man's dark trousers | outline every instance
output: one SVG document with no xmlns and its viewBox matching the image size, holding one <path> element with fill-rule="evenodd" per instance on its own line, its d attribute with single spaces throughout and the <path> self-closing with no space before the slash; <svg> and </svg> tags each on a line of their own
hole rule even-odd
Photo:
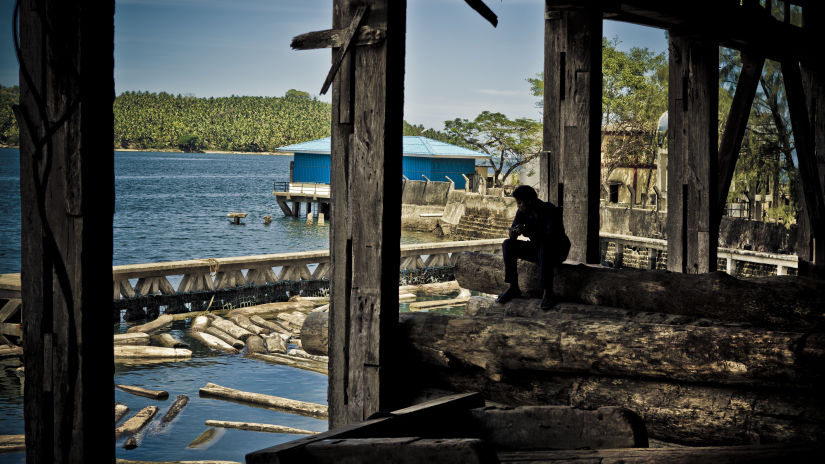
<svg viewBox="0 0 825 464">
<path fill-rule="evenodd" d="M 502 245 L 503 257 L 505 272 L 505 283 L 518 284 L 518 275 L 517 264 L 519 259 L 537 263 L 540 270 L 540 284 L 542 289 L 552 291 L 553 287 L 554 266 L 557 264 L 555 258 L 554 247 L 547 241 L 527 241 L 515 239 L 505 239 Z"/>
</svg>

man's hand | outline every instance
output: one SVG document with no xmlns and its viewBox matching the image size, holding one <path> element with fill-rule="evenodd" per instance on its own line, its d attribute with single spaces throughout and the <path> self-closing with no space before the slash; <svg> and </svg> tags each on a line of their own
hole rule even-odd
<svg viewBox="0 0 825 464">
<path fill-rule="evenodd" d="M 510 231 L 510 238 L 515 240 L 518 236 L 523 234 L 526 228 L 526 224 L 518 224 L 511 227 L 509 233 Z"/>
</svg>

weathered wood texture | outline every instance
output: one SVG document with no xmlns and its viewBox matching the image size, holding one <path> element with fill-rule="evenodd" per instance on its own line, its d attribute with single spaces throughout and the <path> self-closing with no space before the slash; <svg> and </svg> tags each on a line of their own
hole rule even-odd
<svg viewBox="0 0 825 464">
<path fill-rule="evenodd" d="M 164 314 L 160 316 L 156 319 L 145 324 L 133 326 L 127 329 L 127 333 L 139 333 L 152 334 L 169 328 L 174 320 L 172 316 Z"/>
<path fill-rule="evenodd" d="M 501 463 L 517 462 L 522 463 L 560 463 L 641 464 L 667 463 L 672 464 L 692 464 L 712 462 L 719 463 L 761 463 L 784 462 L 813 463 L 819 462 L 825 450 L 821 444 L 771 444 L 764 445 L 680 447 L 670 448 L 569 450 L 509 452 L 498 452 L 498 458 Z"/>
<path fill-rule="evenodd" d="M 325 312 L 319 312 L 317 313 L 310 313 L 305 320 L 301 330 L 301 339 L 303 349 L 310 354 L 328 356 L 329 338 L 328 330 L 329 326 L 329 314 Z"/>
<path fill-rule="evenodd" d="M 406 1 L 373 0 L 366 2 L 336 0 L 333 4 L 333 28 L 341 29 L 349 25 L 357 6 L 365 5 L 367 10 L 361 25 L 386 30 L 386 39 L 376 46 L 352 46 L 343 58 L 340 49 L 333 49 L 333 63 L 342 63 L 335 77 L 332 104 L 332 227 L 331 247 L 332 269 L 331 299 L 332 329 L 332 368 L 329 387 L 330 427 L 359 421 L 380 410 L 387 410 L 391 399 L 388 378 L 393 366 L 389 358 L 390 342 L 381 335 L 390 333 L 397 322 L 398 298 L 396 274 L 399 267 L 400 194 L 401 159 L 396 155 L 401 151 Z"/>
<path fill-rule="evenodd" d="M 114 2 L 21 0 L 19 7 L 20 63 L 20 104 L 16 111 L 20 128 L 20 180 L 22 216 L 21 263 L 22 298 L 28 310 L 23 315 L 26 373 L 24 409 L 27 463 L 113 462 L 114 448 L 100 444 L 113 442 L 114 421 L 109 406 L 115 402 L 110 382 L 114 373 L 110 322 L 98 312 L 111 304 L 111 294 L 100 286 L 112 282 L 112 220 L 114 208 L 113 154 L 111 140 L 113 121 L 113 26 Z"/>
<path fill-rule="evenodd" d="M 667 201 L 668 271 L 688 273 L 708 273 L 716 270 L 718 239 L 718 227 L 711 222 L 717 211 L 718 193 L 718 152 L 717 148 L 718 116 L 718 43 L 710 41 L 699 41 L 681 35 L 676 31 L 670 31 L 669 57 L 670 61 L 668 108 L 668 184 Z"/>
<path fill-rule="evenodd" d="M 554 2 L 548 1 L 545 11 L 545 83 L 543 149 L 540 178 L 542 183 L 539 189 L 542 197 L 564 208 L 564 222 L 571 244 L 569 259 L 589 263 L 599 263 L 599 182 L 601 162 L 601 146 L 600 142 L 602 77 L 601 68 L 601 45 L 602 25 L 601 12 L 595 8 L 584 8 L 559 11 L 552 9 Z"/>
<path fill-rule="evenodd" d="M 493 380 L 500 380 L 506 371 L 535 372 L 562 372 L 635 378 L 644 378 L 760 388 L 770 386 L 791 389 L 811 389 L 825 381 L 825 335 L 715 326 L 708 327 L 668 325 L 616 319 L 599 319 L 543 318 L 539 320 L 513 317 L 453 316 L 434 314 L 402 314 L 401 319 L 401 339 L 417 360 L 444 367 L 458 365 L 477 369 Z"/>
<path fill-rule="evenodd" d="M 246 422 L 237 422 L 217 420 L 206 420 L 204 425 L 211 427 L 229 428 L 243 430 L 272 433 L 289 434 L 314 435 L 318 433 L 318 432 L 278 425 Z"/>
<path fill-rule="evenodd" d="M 800 395 L 796 392 L 755 390 L 651 380 L 595 376 L 578 376 L 570 374 L 505 371 L 500 381 L 492 380 L 476 369 L 457 366 L 446 368 L 408 363 L 409 379 L 454 391 L 480 391 L 488 401 L 512 406 L 529 405 L 560 405 L 589 409 L 605 406 L 615 406 L 625 408 L 638 414 L 644 421 L 650 437 L 669 442 L 703 445 L 713 444 L 724 445 L 758 443 L 807 441 L 821 441 L 825 436 L 825 404 L 817 394 Z"/>
<path fill-rule="evenodd" d="M 323 464 L 357 464 L 367 462 L 390 462 L 398 464 L 439 463 L 491 464 L 497 462 L 495 452 L 488 444 L 478 439 L 462 438 L 448 439 L 450 438 L 425 439 L 413 437 L 366 438 L 322 440 L 307 445 L 305 451 L 308 462 Z"/>
<path fill-rule="evenodd" d="M 133 386 L 117 384 L 116 383 L 115 387 L 123 391 L 134 395 L 139 396 L 155 399 L 164 400 L 168 398 L 169 394 L 167 391 L 146 389 L 142 387 Z"/>
<path fill-rule="evenodd" d="M 247 354 L 247 357 L 275 364 L 283 365 L 315 372 L 326 375 L 329 373 L 327 363 L 273 352 L 268 353 L 270 354 L 261 354 L 251 353 Z"/>
<path fill-rule="evenodd" d="M 625 269 L 614 269 L 564 264 L 557 267 L 554 282 L 554 292 L 561 300 L 647 312 L 677 314 L 735 322 L 747 322 L 772 329 L 825 330 L 825 290 L 819 281 L 802 277 L 772 277 L 752 279 L 738 279 L 721 272 L 698 275 Z M 496 295 L 508 287 L 503 280 L 503 268 L 500 256 L 481 253 L 462 253 L 458 258 L 455 271 L 456 278 L 462 287 Z M 519 267 L 522 290 L 529 295 L 539 295 L 537 265 L 521 261 Z"/>
<path fill-rule="evenodd" d="M 271 408 L 298 414 L 319 418 L 327 418 L 327 406 L 318 404 L 300 401 L 269 395 L 242 391 L 225 387 L 211 383 L 207 383 L 199 392 L 201 397 L 208 397 L 235 401 L 255 406 Z"/>
<path fill-rule="evenodd" d="M 137 413 L 115 429 L 115 438 L 120 438 L 129 435 L 133 435 L 145 427 L 153 418 L 157 413 L 159 409 L 157 406 L 148 406 L 137 412 Z"/>
<path fill-rule="evenodd" d="M 503 450 L 568 449 L 590 449 L 648 447 L 647 431 L 640 417 L 628 410 L 614 407 L 602 407 L 595 410 L 586 410 L 560 406 L 524 406 L 515 408 L 488 407 L 470 410 L 472 432 L 499 451 Z"/>
<path fill-rule="evenodd" d="M 116 360 L 128 359 L 132 359 L 136 358 L 141 359 L 160 359 L 179 360 L 191 358 L 192 353 L 191 350 L 180 348 L 172 348 L 152 346 L 124 345 L 114 347 L 114 355 Z"/>
<path fill-rule="evenodd" d="M 161 420 L 161 425 L 164 426 L 169 424 L 182 410 L 189 402 L 189 397 L 185 395 L 178 395 L 173 403 L 164 415 Z"/>
</svg>

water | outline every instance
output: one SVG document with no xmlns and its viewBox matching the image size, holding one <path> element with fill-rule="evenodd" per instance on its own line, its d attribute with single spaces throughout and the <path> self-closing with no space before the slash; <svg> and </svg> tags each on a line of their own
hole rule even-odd
<svg viewBox="0 0 825 464">
<path fill-rule="evenodd" d="M 285 218 L 271 193 L 273 181 L 288 181 L 290 157 L 250 155 L 115 152 L 116 208 L 113 222 L 114 240 L 113 265 L 327 249 L 329 226 L 305 225 L 305 218 Z M 190 402 L 175 421 L 162 431 L 150 425 L 140 438 L 140 447 L 126 451 L 118 443 L 117 454 L 120 458 L 158 461 L 216 459 L 242 461 L 245 453 L 295 439 L 301 436 L 232 430 L 224 431 L 204 449 L 186 449 L 187 445 L 206 429 L 204 421 L 209 419 L 269 423 L 316 431 L 326 431 L 326 421 L 223 401 L 198 397 L 198 390 L 208 382 L 252 392 L 265 393 L 305 401 L 326 404 L 327 376 L 213 351 L 188 337 L 188 321 L 179 321 L 173 327 L 172 334 L 190 344 L 194 356 L 188 361 L 138 365 L 116 364 L 115 383 L 167 390 L 170 394 L 170 400 L 157 401 L 130 395 L 116 390 L 115 399 L 130 406 L 130 415 L 147 405 L 158 405 L 160 418 L 178 394 L 187 394 Z M 0 148 L 0 178 L 5 188 L 0 197 L 0 273 L 20 272 L 19 150 Z M 4 369 L 0 377 L 0 434 L 23 434 L 22 386 L 13 369 Z M 242 226 L 232 226 L 225 215 L 233 210 L 249 213 Z M 430 235 L 404 232 L 401 243 L 435 241 Z M 25 462 L 24 453 L 0 454 L 0 462 Z M 123 324 L 114 328 L 115 333 L 124 332 L 129 326 Z M 264 226 L 263 215 L 272 215 L 272 223 Z"/>
</svg>

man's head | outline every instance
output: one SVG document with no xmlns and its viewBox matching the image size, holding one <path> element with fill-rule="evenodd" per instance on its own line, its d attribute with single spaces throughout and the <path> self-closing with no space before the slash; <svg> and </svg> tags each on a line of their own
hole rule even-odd
<svg viewBox="0 0 825 464">
<path fill-rule="evenodd" d="M 512 196 L 516 199 L 518 207 L 521 211 L 528 212 L 532 211 L 532 207 L 538 199 L 537 192 L 531 187 L 527 185 L 520 185 L 514 189 Z"/>
</svg>

